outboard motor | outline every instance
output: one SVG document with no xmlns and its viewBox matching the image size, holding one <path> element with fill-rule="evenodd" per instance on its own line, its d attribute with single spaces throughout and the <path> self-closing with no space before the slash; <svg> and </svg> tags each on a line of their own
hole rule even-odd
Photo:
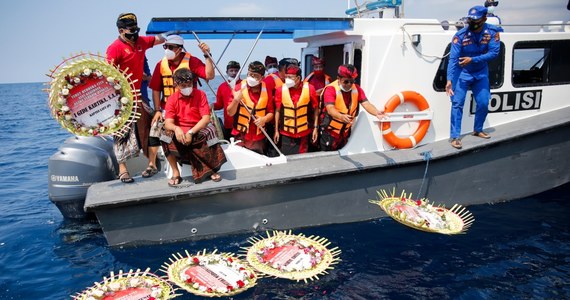
<svg viewBox="0 0 570 300">
<path fill-rule="evenodd" d="M 48 192 L 50 200 L 56 205 L 65 218 L 75 219 L 88 217 L 83 208 L 87 191 L 92 184 L 115 179 L 116 173 L 118 169 L 116 159 L 113 150 L 113 144 L 112 139 L 100 137 L 85 137 L 75 136 L 69 138 L 59 147 L 57 152 L 50 157 L 48 163 Z"/>
</svg>

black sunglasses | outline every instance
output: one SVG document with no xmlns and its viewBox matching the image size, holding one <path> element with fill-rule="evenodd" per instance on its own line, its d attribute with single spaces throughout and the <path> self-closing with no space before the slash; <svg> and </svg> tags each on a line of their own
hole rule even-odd
<svg viewBox="0 0 570 300">
<path fill-rule="evenodd" d="M 485 3 L 485 7 L 492 6 L 498 6 L 499 2 L 498 1 L 495 1 L 491 2 L 487 2 Z"/>
<path fill-rule="evenodd" d="M 353 84 L 354 82 L 354 80 L 352 80 L 346 79 L 341 82 L 344 84 Z"/>
<path fill-rule="evenodd" d="M 132 34 L 134 34 L 140 32 L 140 28 L 138 27 L 132 27 L 130 28 L 126 28 L 126 30 L 127 30 Z"/>
<path fill-rule="evenodd" d="M 164 44 L 163 47 L 165 49 L 173 50 L 178 48 L 181 46 L 177 45 L 168 45 Z"/>
</svg>

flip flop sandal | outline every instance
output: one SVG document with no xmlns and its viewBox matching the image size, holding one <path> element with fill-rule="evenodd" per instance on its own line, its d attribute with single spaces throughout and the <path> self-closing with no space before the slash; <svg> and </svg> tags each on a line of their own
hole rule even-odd
<svg viewBox="0 0 570 300">
<path fill-rule="evenodd" d="M 490 135 L 484 132 L 473 132 L 473 136 L 474 136 L 485 139 L 490 139 L 491 137 Z"/>
<path fill-rule="evenodd" d="M 179 176 L 174 176 L 176 177 L 173 177 L 169 180 L 168 185 L 171 187 L 176 187 L 181 184 L 182 180 L 183 179 Z"/>
<path fill-rule="evenodd" d="M 451 142 L 451 146 L 457 149 L 461 149 L 462 148 L 462 144 L 460 140 L 458 139 L 453 139 Z"/>
<path fill-rule="evenodd" d="M 216 173 L 210 176 L 210 177 L 212 181 L 217 182 L 221 181 L 222 179 L 220 175 Z"/>
<path fill-rule="evenodd" d="M 148 178 L 153 176 L 158 173 L 158 168 L 148 167 L 142 172 L 141 176 L 144 178 Z"/>
<path fill-rule="evenodd" d="M 134 180 L 130 175 L 128 171 L 126 172 L 124 172 L 119 175 L 119 178 L 122 183 L 133 183 L 134 181 Z"/>
</svg>

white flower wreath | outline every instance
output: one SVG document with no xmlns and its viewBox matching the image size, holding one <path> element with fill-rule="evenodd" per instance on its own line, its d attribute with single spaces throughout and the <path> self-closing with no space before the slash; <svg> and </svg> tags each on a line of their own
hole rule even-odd
<svg viewBox="0 0 570 300">
<path fill-rule="evenodd" d="M 48 91 L 49 95 L 49 105 L 53 116 L 60 124 L 64 128 L 76 135 L 86 136 L 107 135 L 117 134 L 121 132 L 133 122 L 137 119 L 136 110 L 138 103 L 138 96 L 133 84 L 126 75 L 111 64 L 106 61 L 105 58 L 97 55 L 82 53 L 66 60 L 53 70 L 50 76 L 53 80 L 49 83 L 50 87 Z M 118 96 L 116 105 L 117 109 L 114 116 L 103 123 L 92 125 L 83 124 L 74 117 L 68 104 L 68 98 L 73 93 L 73 89 L 86 83 L 86 81 L 96 79 L 105 80 L 114 90 Z"/>
</svg>

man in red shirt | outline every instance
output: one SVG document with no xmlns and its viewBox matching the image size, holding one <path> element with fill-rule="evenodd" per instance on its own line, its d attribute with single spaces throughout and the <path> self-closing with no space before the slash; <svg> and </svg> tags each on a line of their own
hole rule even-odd
<svg viewBox="0 0 570 300">
<path fill-rule="evenodd" d="M 318 96 L 322 93 L 324 87 L 332 82 L 329 75 L 325 74 L 324 69 L 324 60 L 317 57 L 313 55 L 311 62 L 312 62 L 313 70 L 304 80 L 304 82 L 308 82 L 309 84 L 313 85 Z"/>
<path fill-rule="evenodd" d="M 236 85 L 240 85 L 241 81 L 238 73 L 240 69 L 240 64 L 235 61 L 230 61 L 227 66 L 226 71 L 228 82 L 224 82 L 219 85 L 217 90 L 216 97 L 216 101 L 214 104 L 214 109 L 217 110 L 223 109 L 224 117 L 224 126 L 223 131 L 224 135 L 224 139 L 229 140 L 231 136 L 231 132 L 233 127 L 233 116 L 230 116 L 227 111 L 227 108 L 233 99 L 233 93 L 229 83 L 233 81 L 237 75 Z"/>
<path fill-rule="evenodd" d="M 266 56 L 265 61 L 265 67 L 268 75 L 271 74 L 277 73 L 278 71 L 278 62 L 276 57 Z"/>
<path fill-rule="evenodd" d="M 239 145 L 264 155 L 266 146 L 266 138 L 260 128 L 264 128 L 266 124 L 273 120 L 274 112 L 274 106 L 272 94 L 268 90 L 264 81 L 262 80 L 265 73 L 265 68 L 263 64 L 257 60 L 249 64 L 247 78 L 238 85 L 236 85 L 232 102 L 228 105 L 227 110 L 229 115 L 234 117 L 234 124 L 232 133 L 236 138 L 242 142 Z M 252 112 L 254 117 L 250 116 Z"/>
<path fill-rule="evenodd" d="M 175 92 L 174 83 L 172 77 L 174 71 L 183 68 L 188 68 L 195 74 L 194 79 L 194 84 L 196 87 L 197 77 L 209 80 L 213 79 L 215 75 L 212 61 L 206 53 L 210 52 L 209 46 L 204 43 L 198 45 L 203 53 L 206 60 L 206 65 L 198 58 L 185 51 L 183 38 L 178 35 L 169 35 L 164 43 L 165 55 L 162 60 L 156 64 L 149 86 L 152 90 L 153 101 L 155 109 L 151 124 L 156 124 L 163 121 L 162 110 L 167 102 L 168 97 Z M 149 161 L 155 162 L 159 147 L 161 145 L 158 137 L 149 137 Z M 143 177 L 151 177 L 156 171 L 149 168 L 143 173 Z"/>
<path fill-rule="evenodd" d="M 119 33 L 119 37 L 108 47 L 106 52 L 107 60 L 115 65 L 122 71 L 128 70 L 127 72 L 131 75 L 130 79 L 134 82 L 134 86 L 137 91 L 141 88 L 144 70 L 145 51 L 157 44 L 163 43 L 165 39 L 162 35 L 152 36 L 138 36 L 140 29 L 137 25 L 137 19 L 135 14 L 131 13 L 122 13 L 118 18 L 116 23 Z M 150 129 L 150 118 L 149 111 L 142 107 L 139 107 L 140 118 L 132 125 L 126 136 L 114 139 L 114 149 L 117 160 L 119 164 L 119 179 L 124 183 L 131 183 L 135 181 L 128 172 L 126 164 L 126 160 L 131 157 L 138 155 L 138 151 L 135 153 L 131 150 L 143 148 L 143 152 L 148 158 L 148 140 Z M 149 167 L 156 169 L 154 162 L 149 161 Z M 136 139 L 138 146 L 128 142 Z M 134 134 L 136 138 L 129 136 Z"/>
<path fill-rule="evenodd" d="M 356 68 L 351 63 L 339 66 L 338 71 L 337 80 L 326 86 L 323 94 L 325 109 L 324 118 L 320 126 L 321 135 L 319 143 L 322 151 L 335 151 L 345 146 L 351 132 L 351 128 L 355 119 L 359 112 L 359 103 L 370 114 L 376 116 L 380 121 L 384 116 L 383 111 L 378 110 L 373 104 L 369 102 L 363 90 L 354 82 L 358 75 Z"/>
<path fill-rule="evenodd" d="M 309 139 L 314 144 L 317 140 L 318 102 L 317 95 L 313 86 L 306 82 L 301 82 L 301 69 L 295 65 L 290 65 L 287 69 L 285 77 L 285 82 L 282 88 L 276 90 L 275 97 L 275 122 L 277 130 L 274 135 L 274 140 L 277 145 L 281 137 L 281 152 L 286 155 L 292 154 L 307 153 L 309 146 Z"/>
<path fill-rule="evenodd" d="M 187 163 L 191 165 L 193 179 L 195 183 L 200 183 L 209 176 L 214 181 L 220 181 L 221 177 L 217 172 L 226 160 L 225 154 L 218 142 L 209 146 L 209 141 L 215 139 L 214 130 L 207 127 L 210 122 L 210 109 L 206 95 L 203 91 L 194 88 L 193 73 L 187 68 L 180 68 L 173 73 L 174 84 L 178 87 L 169 98 L 165 108 L 165 129 L 175 132 L 172 141 L 163 147 L 166 156 L 174 175 L 168 181 L 169 186 L 177 186 L 182 182 L 177 162 Z"/>
</svg>

